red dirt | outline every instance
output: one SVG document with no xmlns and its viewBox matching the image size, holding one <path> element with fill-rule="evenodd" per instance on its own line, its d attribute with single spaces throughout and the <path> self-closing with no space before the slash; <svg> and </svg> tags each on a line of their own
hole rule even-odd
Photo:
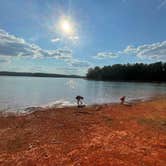
<svg viewBox="0 0 166 166">
<path fill-rule="evenodd" d="M 114 105 L 91 106 L 86 108 L 73 108 L 51 109 L 46 109 L 42 111 L 35 112 L 25 116 L 18 116 L 0 117 L 0 165 L 5 166 L 11 166 L 15 165 L 20 166 L 72 166 L 89 166 L 162 166 L 166 166 L 166 98 L 161 99 L 137 104 L 130 106 L 116 104 Z"/>
</svg>

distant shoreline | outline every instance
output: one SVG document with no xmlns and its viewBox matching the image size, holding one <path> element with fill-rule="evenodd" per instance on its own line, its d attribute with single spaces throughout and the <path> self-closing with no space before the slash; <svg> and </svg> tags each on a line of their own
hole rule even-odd
<svg viewBox="0 0 166 166">
<path fill-rule="evenodd" d="M 129 64 L 131 63 L 125 64 L 113 64 L 115 65 L 101 67 L 97 66 L 93 68 L 89 68 L 86 76 L 87 76 L 88 79 L 101 80 L 111 80 L 124 81 L 125 80 L 129 81 L 148 82 L 166 82 L 166 76 L 165 78 L 166 72 L 166 63 L 159 61 L 161 62 L 152 63 L 148 64 L 142 63 Z"/>
<path fill-rule="evenodd" d="M 12 72 L 0 71 L 0 77 L 3 76 L 16 77 L 14 76 L 21 77 L 38 77 L 53 78 L 82 78 L 87 80 L 88 81 L 96 81 L 111 82 L 124 82 L 139 83 L 166 83 L 166 81 L 155 81 L 139 80 L 103 80 L 95 79 L 87 78 L 86 76 L 72 75 L 55 74 L 51 73 L 37 73 L 21 72 Z"/>
<path fill-rule="evenodd" d="M 68 75 L 60 74 L 46 73 L 38 73 L 24 72 L 12 72 L 4 71 L 0 71 L 0 76 L 13 76 L 28 77 L 48 77 L 63 78 L 85 78 L 85 77 L 77 75 Z"/>
<path fill-rule="evenodd" d="M 166 83 L 166 81 L 155 81 L 141 80 L 107 80 L 93 79 L 87 78 L 85 77 L 86 80 L 93 81 L 97 81 L 110 82 L 127 82 L 131 83 L 129 82 L 134 83 Z"/>
</svg>

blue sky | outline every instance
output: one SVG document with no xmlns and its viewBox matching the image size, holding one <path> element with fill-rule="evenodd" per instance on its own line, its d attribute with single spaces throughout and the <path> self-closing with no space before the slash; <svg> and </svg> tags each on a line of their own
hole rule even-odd
<svg viewBox="0 0 166 166">
<path fill-rule="evenodd" d="M 84 75 L 89 67 L 109 65 L 120 63 L 135 63 L 137 62 L 150 63 L 158 61 L 166 61 L 166 0 L 27 0 L 0 0 L 0 70 L 11 71 L 38 72 L 43 72 L 67 74 L 77 74 Z M 67 21 L 69 27 L 67 30 L 61 25 L 63 21 Z"/>
</svg>

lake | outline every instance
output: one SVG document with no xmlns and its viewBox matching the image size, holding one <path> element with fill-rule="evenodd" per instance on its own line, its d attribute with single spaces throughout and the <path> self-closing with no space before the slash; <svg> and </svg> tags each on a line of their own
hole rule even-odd
<svg viewBox="0 0 166 166">
<path fill-rule="evenodd" d="M 37 106 L 43 106 L 52 105 L 63 106 L 72 105 L 76 104 L 75 98 L 78 94 L 84 96 L 85 103 L 89 105 L 91 104 L 112 103 L 119 102 L 119 97 L 125 95 L 128 101 L 138 99 L 142 99 L 142 100 L 158 95 L 166 95 L 166 83 L 151 83 L 117 82 L 113 82 L 95 81 L 83 79 L 69 78 L 51 78 L 29 77 L 18 77 L 0 76 L 0 111 L 21 111 L 28 107 Z"/>
</svg>

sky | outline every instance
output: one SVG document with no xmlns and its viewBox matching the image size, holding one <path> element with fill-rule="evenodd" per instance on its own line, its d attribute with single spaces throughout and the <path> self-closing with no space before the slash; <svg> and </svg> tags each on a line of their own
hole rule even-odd
<svg viewBox="0 0 166 166">
<path fill-rule="evenodd" d="M 160 61 L 165 62 L 166 60 L 166 0 L 27 0 L 0 0 L 0 71 L 35 72 L 39 72 L 65 74 L 85 75 L 89 67 L 99 66 L 101 67 L 107 65 L 133 63 L 152 63 Z"/>
</svg>

